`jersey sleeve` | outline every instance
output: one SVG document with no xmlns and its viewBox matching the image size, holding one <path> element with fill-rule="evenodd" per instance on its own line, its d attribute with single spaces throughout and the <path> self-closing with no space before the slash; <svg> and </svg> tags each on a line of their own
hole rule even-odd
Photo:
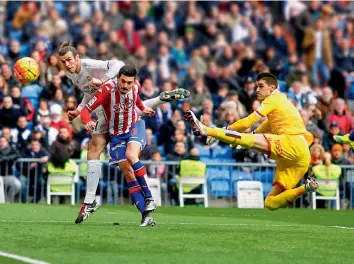
<svg viewBox="0 0 354 264">
<path fill-rule="evenodd" d="M 118 60 L 105 60 L 107 61 L 100 60 L 88 59 L 84 59 L 85 63 L 89 64 L 92 68 L 93 67 L 104 70 L 104 69 L 107 70 L 106 75 L 111 79 L 117 76 L 119 72 L 119 70 L 126 64 L 122 61 Z"/>
<path fill-rule="evenodd" d="M 81 112 L 83 108 L 84 108 L 86 104 L 90 99 L 92 95 L 84 92 L 84 94 L 83 98 L 81 102 L 78 106 L 77 109 Z"/>
<path fill-rule="evenodd" d="M 270 126 L 268 120 L 269 119 L 267 119 L 263 121 L 260 125 L 255 131 L 255 133 L 266 133 L 271 131 Z"/>
<path fill-rule="evenodd" d="M 257 110 L 256 110 L 248 116 L 242 119 L 241 119 L 229 126 L 229 129 L 234 130 L 240 132 L 242 132 L 247 129 L 259 122 L 265 119 L 266 119 L 267 115 L 274 110 L 275 104 L 276 103 L 272 102 L 272 97 L 267 97 L 258 108 Z"/>
</svg>

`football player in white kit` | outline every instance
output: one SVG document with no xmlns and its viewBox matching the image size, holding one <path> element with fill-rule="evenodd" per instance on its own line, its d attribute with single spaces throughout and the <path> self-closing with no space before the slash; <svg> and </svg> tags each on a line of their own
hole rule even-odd
<svg viewBox="0 0 354 264">
<path fill-rule="evenodd" d="M 106 61 L 90 59 L 81 59 L 75 47 L 71 46 L 69 42 L 65 40 L 62 44 L 59 50 L 59 58 L 64 67 L 67 72 L 66 74 L 72 81 L 76 85 L 84 92 L 84 97 L 82 101 L 78 106 L 76 110 L 68 111 L 69 120 L 72 120 L 79 116 L 81 111 L 92 96 L 100 86 L 109 80 L 116 77 L 120 69 L 126 63 L 118 60 L 110 60 Z M 107 140 L 108 126 L 103 109 L 100 106 L 95 112 L 98 119 L 90 141 L 88 154 L 87 158 L 88 162 L 87 183 L 87 187 L 85 199 L 75 223 L 80 223 L 88 218 L 89 215 L 97 210 L 99 206 L 95 199 L 95 196 L 99 180 L 101 176 L 101 163 L 99 157 L 104 150 L 108 142 Z M 164 103 L 186 98 L 190 97 L 190 92 L 181 88 L 175 90 L 162 92 L 158 97 L 143 101 L 144 107 L 155 108 Z"/>
</svg>

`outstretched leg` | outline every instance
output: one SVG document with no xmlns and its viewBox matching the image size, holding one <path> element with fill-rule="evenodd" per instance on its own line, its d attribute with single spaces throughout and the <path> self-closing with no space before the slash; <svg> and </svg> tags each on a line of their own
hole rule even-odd
<svg viewBox="0 0 354 264">
<path fill-rule="evenodd" d="M 150 108 L 154 109 L 159 106 L 163 104 L 177 100 L 184 99 L 190 97 L 190 92 L 187 90 L 182 88 L 178 88 L 176 89 L 171 91 L 167 91 L 161 92 L 159 96 L 154 98 L 153 98 L 143 101 L 143 105 Z M 138 109 L 137 110 L 139 115 L 144 114 Z"/>
</svg>

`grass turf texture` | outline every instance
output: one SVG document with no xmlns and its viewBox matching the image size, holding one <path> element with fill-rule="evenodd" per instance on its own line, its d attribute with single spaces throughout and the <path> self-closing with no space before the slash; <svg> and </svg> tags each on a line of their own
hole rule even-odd
<svg viewBox="0 0 354 264">
<path fill-rule="evenodd" d="M 11 253 L 53 263 L 214 263 L 319 263 L 354 263 L 354 211 L 343 211 L 284 209 L 273 212 L 265 210 L 250 210 L 230 208 L 213 208 L 207 209 L 194 207 L 180 208 L 167 207 L 158 209 L 154 216 L 158 224 L 152 228 L 139 228 L 140 217 L 135 208 L 127 206 L 113 207 L 103 207 L 82 224 L 75 225 L 74 221 L 79 210 L 79 206 L 51 205 L 31 205 L 8 204 L 0 206 L 0 251 Z M 0 264 L 21 262 L 0 257 Z M 341 229 L 330 226 L 340 226 L 353 227 L 353 229 Z M 118 221 L 121 225 L 112 225 Z"/>
</svg>

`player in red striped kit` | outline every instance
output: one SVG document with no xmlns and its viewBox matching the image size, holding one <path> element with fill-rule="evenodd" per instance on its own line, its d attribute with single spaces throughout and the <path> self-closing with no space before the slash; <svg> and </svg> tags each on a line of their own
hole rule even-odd
<svg viewBox="0 0 354 264">
<path fill-rule="evenodd" d="M 139 96 L 141 87 L 139 83 L 136 81 L 137 71 L 133 66 L 125 65 L 119 70 L 117 81 L 111 81 L 101 86 L 100 88 L 88 102 L 85 107 L 81 112 L 81 119 L 85 124 L 85 128 L 89 130 L 93 130 L 97 124 L 90 117 L 90 112 L 102 105 L 106 119 L 109 125 L 110 143 L 110 164 L 118 164 L 128 184 L 130 194 L 134 203 L 142 215 L 141 227 L 152 226 L 156 224 L 150 213 L 156 209 L 156 205 L 153 199 L 148 186 L 145 180 L 146 170 L 139 159 L 139 155 L 146 144 L 145 124 L 136 111 L 136 106 L 147 115 L 154 115 L 154 110 L 148 107 L 144 107 Z"/>
</svg>

